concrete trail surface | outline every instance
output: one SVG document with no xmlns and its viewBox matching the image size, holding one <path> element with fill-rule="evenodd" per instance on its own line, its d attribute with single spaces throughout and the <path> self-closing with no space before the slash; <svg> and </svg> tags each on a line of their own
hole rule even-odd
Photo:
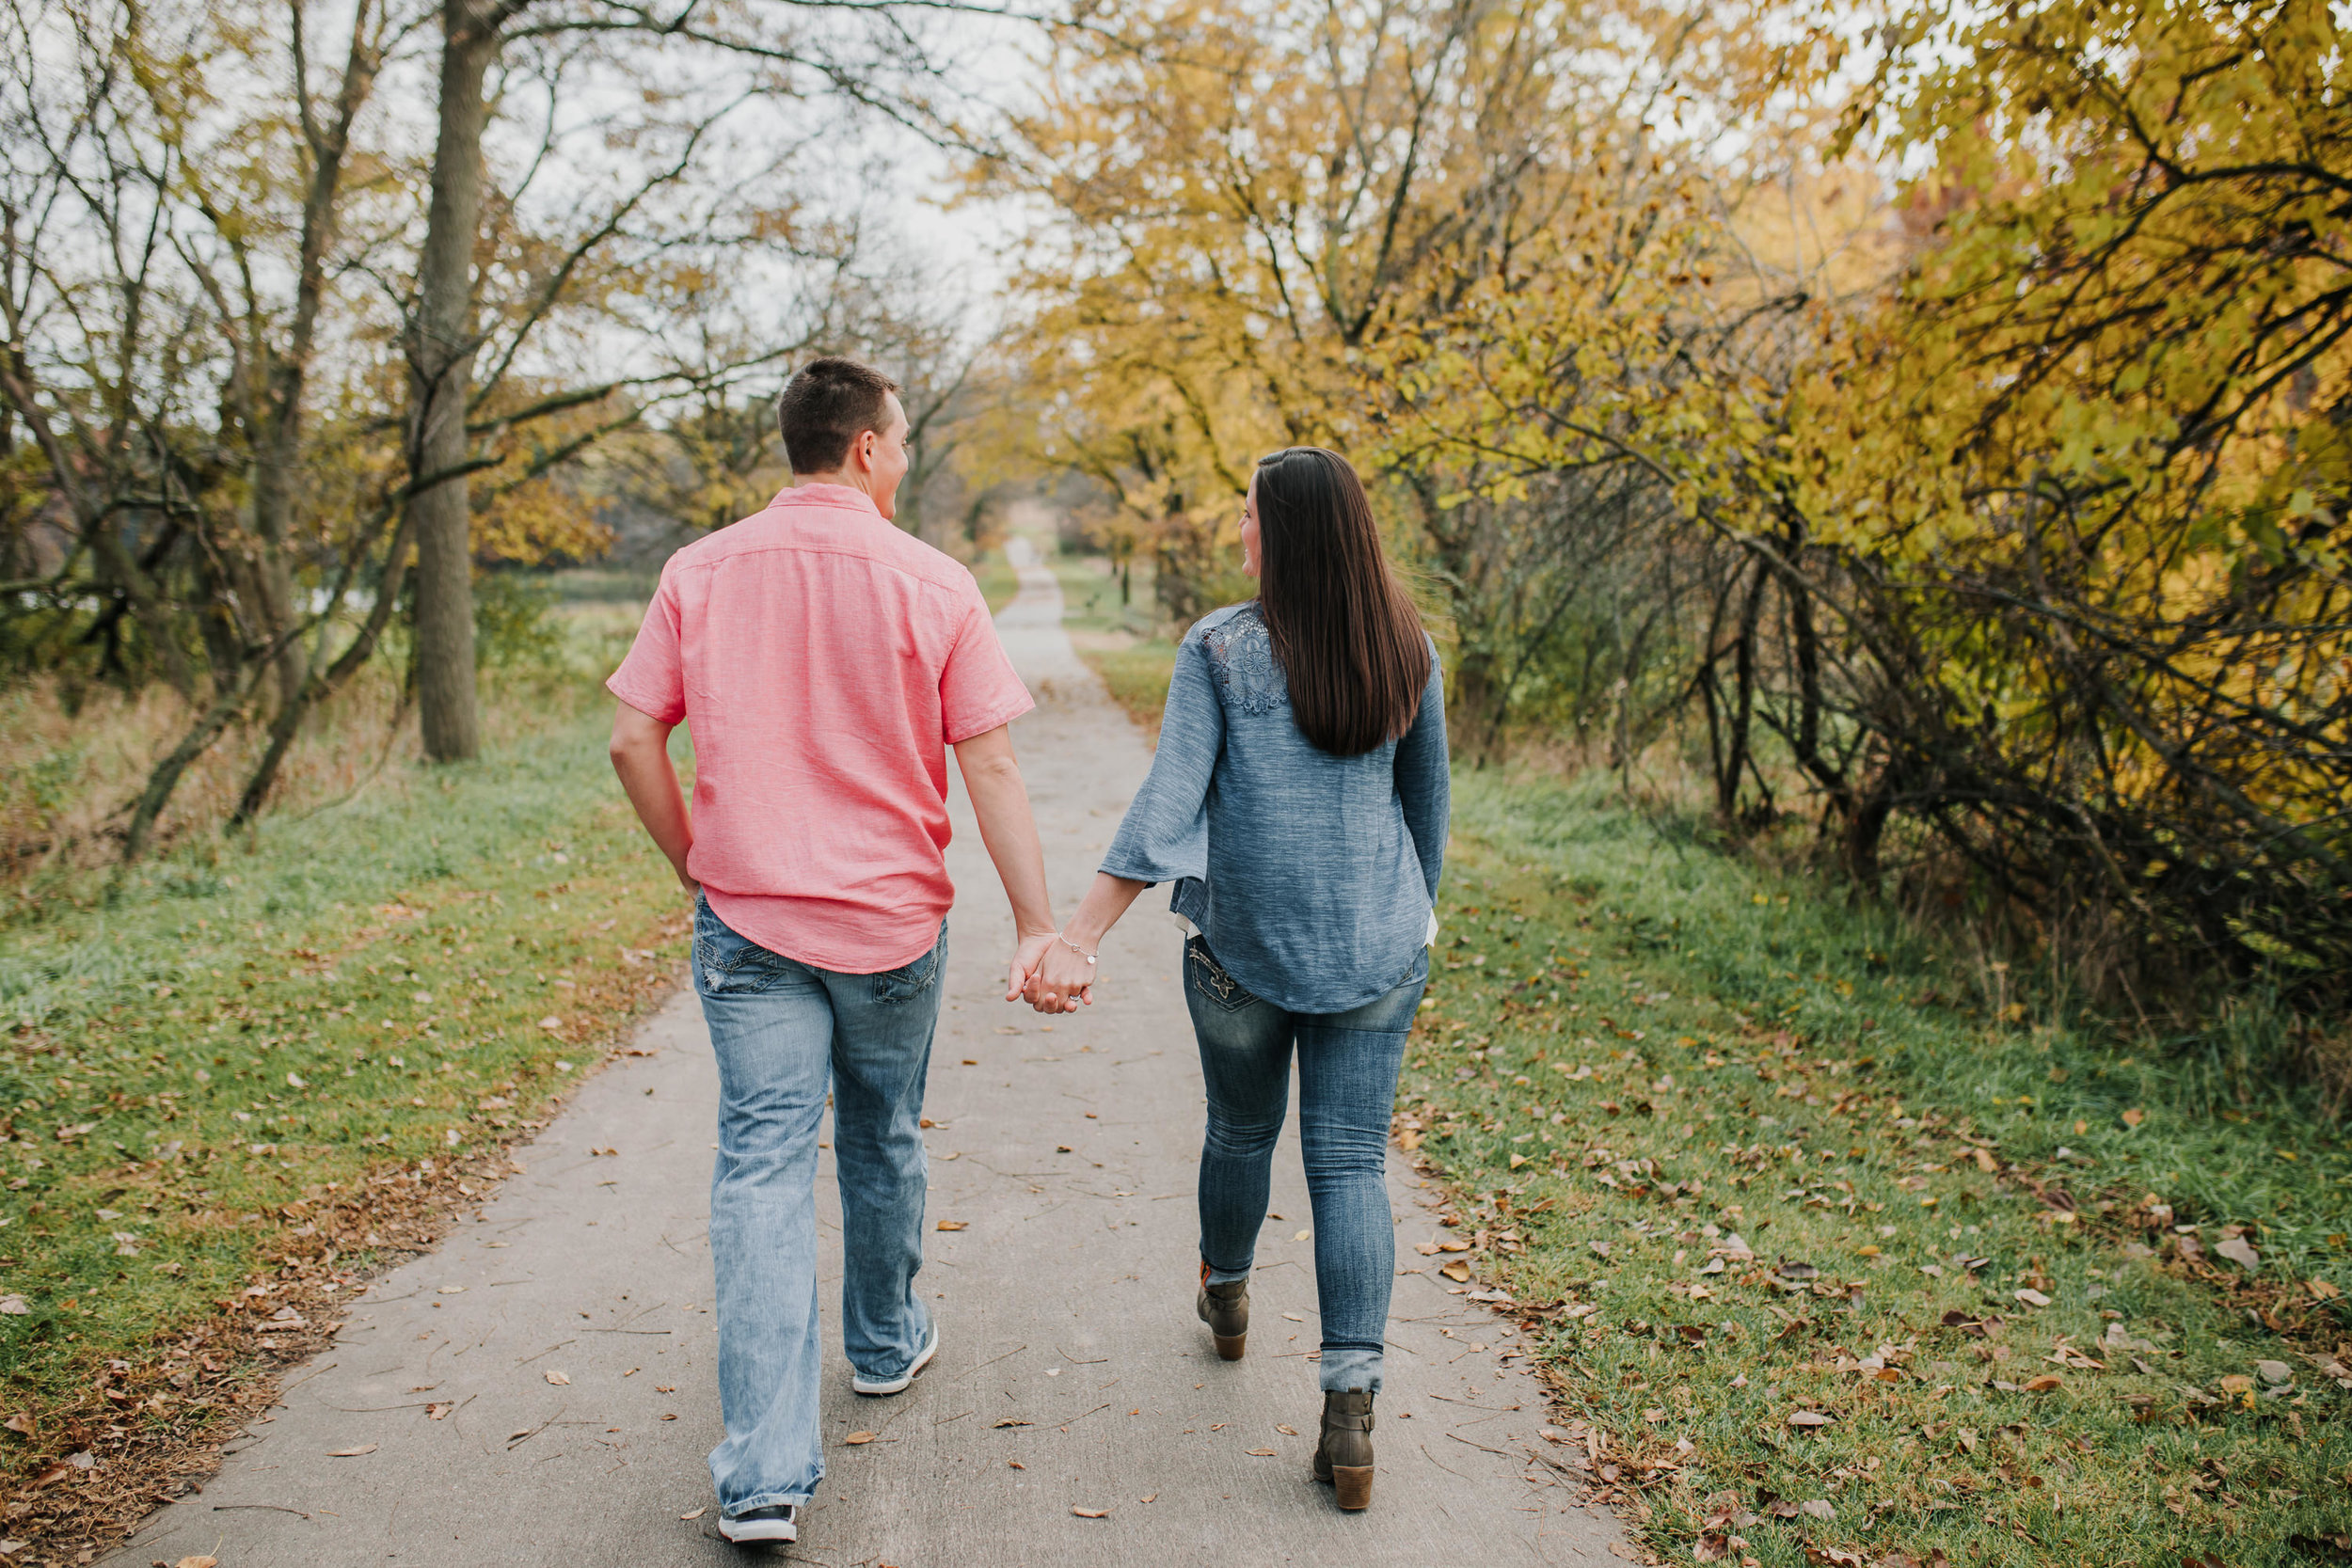
<svg viewBox="0 0 2352 1568">
<path fill-rule="evenodd" d="M 1221 1364 L 1194 1314 L 1201 1078 L 1179 983 L 1181 938 L 1151 893 L 1108 941 L 1095 1006 L 1052 1022 L 999 1000 L 1011 922 L 961 793 L 950 861 L 960 894 L 930 1089 L 929 1287 L 944 1333 L 940 1356 L 905 1395 L 855 1397 L 838 1350 L 837 1293 L 827 1293 L 826 1475 L 795 1547 L 743 1554 L 850 1568 L 1100 1568 L 1105 1564 L 1583 1565 L 1614 1562 L 1619 1530 L 1581 1506 L 1544 1440 L 1541 1388 L 1513 1363 L 1510 1326 L 1448 1286 L 1411 1244 L 1435 1235 L 1435 1214 L 1408 1166 L 1390 1165 L 1400 1246 L 1373 1509 L 1343 1515 L 1309 1475 L 1320 1405 L 1310 1354 L 1318 1345 L 1308 1211 L 1293 1127 L 1280 1148 L 1255 1281 L 1248 1358 Z M 525 1167 L 438 1249 L 380 1278 L 355 1302 L 341 1337 L 238 1441 L 215 1480 L 153 1516 L 109 1564 L 138 1567 L 216 1551 L 223 1567 L 729 1564 L 743 1552 L 719 1539 L 704 1455 L 720 1438 L 707 1220 L 716 1082 L 697 1003 L 683 993 L 642 1028 L 639 1055 L 612 1060 L 517 1158 Z M 1070 648 L 1053 574 L 1030 566 L 998 625 L 1040 706 L 1016 734 L 1060 908 L 1073 907 L 1150 759 L 1145 744 Z M 837 1208 L 828 1162 L 819 1181 L 828 1282 L 839 1277 Z"/>
</svg>

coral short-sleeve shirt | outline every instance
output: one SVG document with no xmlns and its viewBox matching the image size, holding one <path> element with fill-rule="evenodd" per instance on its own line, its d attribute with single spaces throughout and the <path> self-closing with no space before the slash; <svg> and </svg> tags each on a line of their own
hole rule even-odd
<svg viewBox="0 0 2352 1568">
<path fill-rule="evenodd" d="M 688 869 L 725 924 L 768 949 L 822 969 L 865 974 L 902 966 L 930 949 L 954 895 L 942 853 L 950 840 L 946 748 L 1005 724 L 1035 705 L 1003 649 L 977 585 L 966 567 L 890 524 L 862 491 L 814 483 L 783 491 L 761 512 L 681 549 L 668 562 L 629 655 L 606 685 L 623 702 L 665 724 L 688 724 L 696 754 Z"/>
</svg>

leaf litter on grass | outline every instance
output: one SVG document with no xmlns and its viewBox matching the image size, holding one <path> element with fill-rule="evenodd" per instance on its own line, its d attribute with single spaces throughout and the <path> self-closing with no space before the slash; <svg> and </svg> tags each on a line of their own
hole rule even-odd
<svg viewBox="0 0 2352 1568">
<path fill-rule="evenodd" d="M 504 1147 L 535 1130 L 575 1083 L 550 1058 L 607 1044 L 669 991 L 668 967 L 686 932 L 675 890 L 619 807 L 600 754 L 600 723 L 564 721 L 487 760 L 307 823 L 265 823 L 255 848 L 183 888 L 167 861 L 135 873 L 121 900 L 77 909 L 64 900 L 0 926 L 0 1001 L 16 1018 L 0 1068 L 35 1085 L 6 1128 L 21 1136 L 0 1158 L 0 1248 L 16 1310 L 0 1309 L 7 1404 L 40 1434 L 0 1450 L 12 1493 L 7 1532 L 51 1553 L 97 1547 L 211 1465 L 207 1447 L 268 1399 L 277 1370 L 325 1345 L 354 1286 L 383 1262 L 428 1248 L 513 1170 Z M 88 1468 L 57 1467 L 59 1454 L 94 1453 Z"/>
<path fill-rule="evenodd" d="M 1456 835 L 1434 981 L 1408 1050 L 1396 1129 L 1451 1190 L 1451 1233 L 1474 1237 L 1474 1278 L 1499 1285 L 1539 1353 L 1575 1468 L 1662 1554 L 1723 1551 L 1725 1560 L 2021 1564 L 2168 1560 L 2227 1534 L 2233 1568 L 2299 1562 L 2283 1543 L 2337 1530 L 2351 1463 L 2352 1326 L 2339 1313 L 2345 1148 L 2327 1126 L 2228 1120 L 2173 1101 L 2163 1074 L 2120 1047 L 2062 1029 L 1991 1027 L 1945 1002 L 1937 951 L 1876 911 L 1839 908 L 1800 885 L 1750 919 L 1751 866 L 1667 845 L 1621 815 L 1482 776 L 1457 781 Z M 1735 1531 L 1710 1517 L 1707 1499 L 1727 1496 L 1756 1522 Z M 2291 1141 L 2306 1181 L 2282 1185 L 2271 1143 Z"/>
</svg>

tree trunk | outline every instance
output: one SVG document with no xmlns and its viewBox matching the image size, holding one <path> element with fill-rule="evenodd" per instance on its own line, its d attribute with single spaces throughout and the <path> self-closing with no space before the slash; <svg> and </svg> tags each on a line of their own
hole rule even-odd
<svg viewBox="0 0 2352 1568">
<path fill-rule="evenodd" d="M 464 466 L 469 453 L 466 427 L 476 341 L 473 260 L 482 207 L 485 78 L 501 44 L 496 23 L 470 0 L 446 0 L 437 142 L 417 311 L 408 344 L 411 388 L 409 439 L 412 483 L 425 482 L 408 501 L 409 525 L 417 548 L 415 656 L 423 743 L 428 759 L 438 762 L 470 758 L 479 750 L 470 549 L 470 499 Z"/>
</svg>

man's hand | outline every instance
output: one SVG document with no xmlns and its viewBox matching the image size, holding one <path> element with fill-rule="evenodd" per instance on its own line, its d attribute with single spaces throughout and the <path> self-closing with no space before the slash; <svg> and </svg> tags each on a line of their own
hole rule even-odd
<svg viewBox="0 0 2352 1568">
<path fill-rule="evenodd" d="M 1057 939 L 1052 932 L 1025 936 L 1017 945 L 1009 974 L 1006 1000 L 1009 1002 L 1023 999 L 1032 981 L 1032 977 L 1048 949 L 1057 944 Z"/>
</svg>

